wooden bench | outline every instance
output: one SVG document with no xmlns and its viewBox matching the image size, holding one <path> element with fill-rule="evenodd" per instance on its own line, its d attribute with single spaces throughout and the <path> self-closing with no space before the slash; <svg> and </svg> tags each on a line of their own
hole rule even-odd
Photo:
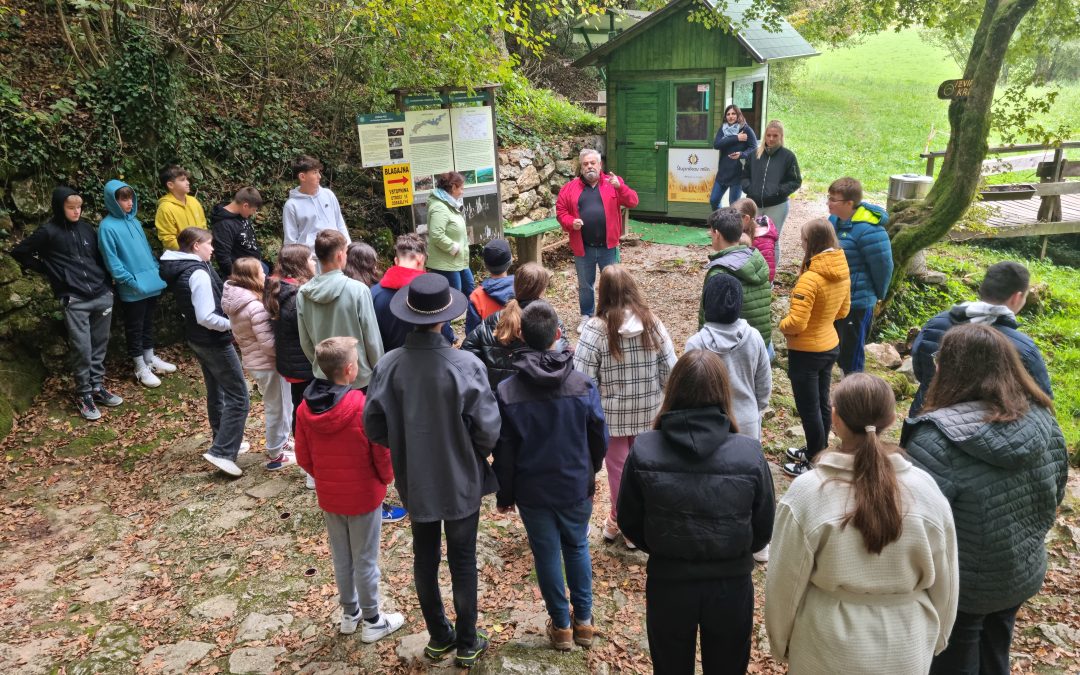
<svg viewBox="0 0 1080 675">
<path fill-rule="evenodd" d="M 508 227 L 504 229 L 504 235 L 508 238 L 515 238 L 517 242 L 518 264 L 523 264 L 529 262 L 541 263 L 541 255 L 543 235 L 548 232 L 560 230 L 561 228 L 555 217 L 523 224 L 515 227 Z"/>
</svg>

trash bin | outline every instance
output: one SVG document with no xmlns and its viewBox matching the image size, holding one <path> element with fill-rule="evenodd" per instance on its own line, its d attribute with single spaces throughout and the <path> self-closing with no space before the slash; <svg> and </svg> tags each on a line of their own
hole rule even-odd
<svg viewBox="0 0 1080 675">
<path fill-rule="evenodd" d="M 918 174 L 905 173 L 905 174 L 890 175 L 886 209 L 891 211 L 894 204 L 898 201 L 913 199 L 923 199 L 929 191 L 933 183 L 933 177 Z"/>
</svg>

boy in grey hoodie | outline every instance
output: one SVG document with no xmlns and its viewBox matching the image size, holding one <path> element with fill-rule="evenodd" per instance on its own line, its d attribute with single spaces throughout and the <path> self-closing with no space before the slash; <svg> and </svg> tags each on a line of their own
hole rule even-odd
<svg viewBox="0 0 1080 675">
<path fill-rule="evenodd" d="M 302 286 L 297 295 L 297 318 L 301 347 L 311 363 L 316 378 L 328 379 L 317 363 L 315 345 L 330 337 L 352 337 L 358 340 L 358 372 L 352 385 L 354 389 L 366 389 L 375 364 L 383 355 L 383 346 L 370 291 L 367 286 L 344 275 L 347 241 L 338 231 L 324 229 L 314 238 L 314 249 L 322 270 L 320 274 Z"/>
<path fill-rule="evenodd" d="M 772 383 L 770 362 L 763 338 L 745 319 L 739 318 L 742 306 L 743 290 L 739 281 L 730 275 L 720 274 L 708 279 L 705 284 L 702 303 L 706 322 L 701 330 L 687 341 L 686 350 L 707 349 L 721 356 L 727 366 L 731 388 L 731 410 L 726 412 L 738 423 L 739 433 L 761 440 L 761 413 L 768 407 Z"/>
<path fill-rule="evenodd" d="M 299 183 L 298 187 L 290 190 L 289 196 L 283 208 L 282 220 L 283 228 L 283 245 L 300 243 L 313 248 L 317 233 L 326 230 L 334 230 L 342 234 L 348 246 L 351 240 L 336 196 L 331 190 L 320 185 L 323 166 L 320 161 L 305 154 L 293 161 L 291 168 Z"/>
</svg>

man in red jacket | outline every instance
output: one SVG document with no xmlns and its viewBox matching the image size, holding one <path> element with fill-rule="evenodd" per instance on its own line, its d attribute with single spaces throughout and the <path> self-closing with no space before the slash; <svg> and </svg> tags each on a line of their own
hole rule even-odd
<svg viewBox="0 0 1080 675">
<path fill-rule="evenodd" d="M 403 626 L 404 618 L 400 613 L 379 613 L 378 585 L 381 576 L 378 564 L 382 517 L 381 506 L 394 475 L 388 449 L 371 442 L 366 435 L 362 422 L 365 397 L 362 391 L 350 388 L 358 369 L 357 339 L 350 337 L 331 337 L 316 345 L 316 359 L 321 370 L 329 379 L 314 379 L 304 392 L 304 401 L 299 407 L 294 431 L 296 461 L 315 481 L 316 494 L 326 522 L 342 613 L 340 628 L 341 634 L 353 634 L 363 619 L 361 640 L 366 643 L 374 642 Z"/>
<path fill-rule="evenodd" d="M 582 317 L 577 329 L 580 334 L 586 321 L 592 316 L 596 305 L 593 290 L 598 266 L 601 271 L 607 266 L 616 262 L 619 242 L 622 232 L 621 207 L 634 208 L 638 203 L 638 195 L 614 174 L 603 174 L 600 153 L 593 149 L 583 149 L 579 155 L 580 175 L 563 186 L 556 201 L 556 216 L 561 227 L 568 233 L 578 278 L 579 307 Z"/>
</svg>

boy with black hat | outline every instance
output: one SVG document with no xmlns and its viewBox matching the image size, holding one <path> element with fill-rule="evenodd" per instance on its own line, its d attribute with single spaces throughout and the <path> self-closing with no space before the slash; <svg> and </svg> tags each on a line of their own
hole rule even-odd
<svg viewBox="0 0 1080 675">
<path fill-rule="evenodd" d="M 456 647 L 456 665 L 470 668 L 488 647 L 486 636 L 476 630 L 477 588 L 476 538 L 482 496 L 496 492 L 497 482 L 487 459 L 500 436 L 501 420 L 483 363 L 472 354 L 450 346 L 440 333 L 443 325 L 465 312 L 468 299 L 439 274 L 428 273 L 418 276 L 390 300 L 390 311 L 399 319 L 415 326 L 402 347 L 386 354 L 376 364 L 369 384 L 363 422 L 371 441 L 389 447 L 398 491 L 410 514 L 414 557 L 414 579 L 418 598 L 430 638 L 424 654 L 437 660 Z M 447 621 L 438 582 L 442 534 L 445 530 L 457 625 Z"/>
<path fill-rule="evenodd" d="M 508 513 L 517 507 L 528 536 L 535 561 L 537 580 L 550 617 L 546 631 L 554 649 L 571 650 L 573 643 L 589 648 L 593 643 L 592 606 L 592 575 L 588 536 L 596 474 L 603 465 L 609 439 L 598 390 L 590 377 L 574 369 L 572 353 L 558 348 L 559 318 L 549 303 L 536 299 L 521 312 L 521 335 L 529 348 L 516 351 L 512 360 L 519 373 L 498 384 L 497 397 L 503 421 L 499 442 L 494 451 L 494 468 L 500 483 L 497 500 L 499 513 Z M 570 587 L 570 604 L 566 598 L 566 586 Z"/>
<path fill-rule="evenodd" d="M 761 432 L 761 413 L 768 407 L 772 384 L 770 362 L 763 338 L 745 319 L 740 318 L 743 302 L 743 287 L 737 278 L 726 274 L 719 274 L 705 280 L 702 302 L 705 325 L 687 341 L 686 350 L 707 349 L 721 356 L 727 366 L 731 388 L 731 410 L 726 412 L 737 422 L 740 433 L 759 439 Z"/>
<path fill-rule="evenodd" d="M 81 219 L 83 200 L 77 191 L 65 186 L 55 188 L 52 197 L 53 217 L 20 242 L 10 253 L 23 268 L 33 270 L 45 275 L 62 308 L 68 335 L 69 352 L 76 388 L 76 406 L 81 416 L 88 420 L 97 420 L 102 416 L 96 405 L 115 406 L 122 404 L 122 398 L 105 389 L 103 382 L 105 372 L 104 361 L 109 341 L 114 300 L 111 279 L 106 271 L 93 225 Z"/>
<path fill-rule="evenodd" d="M 507 302 L 514 297 L 514 276 L 506 274 L 513 261 L 508 241 L 504 239 L 493 239 L 484 246 L 482 255 L 485 267 L 490 275 L 469 295 L 469 305 L 467 309 L 465 330 L 467 336 L 487 317 L 503 309 Z"/>
</svg>

